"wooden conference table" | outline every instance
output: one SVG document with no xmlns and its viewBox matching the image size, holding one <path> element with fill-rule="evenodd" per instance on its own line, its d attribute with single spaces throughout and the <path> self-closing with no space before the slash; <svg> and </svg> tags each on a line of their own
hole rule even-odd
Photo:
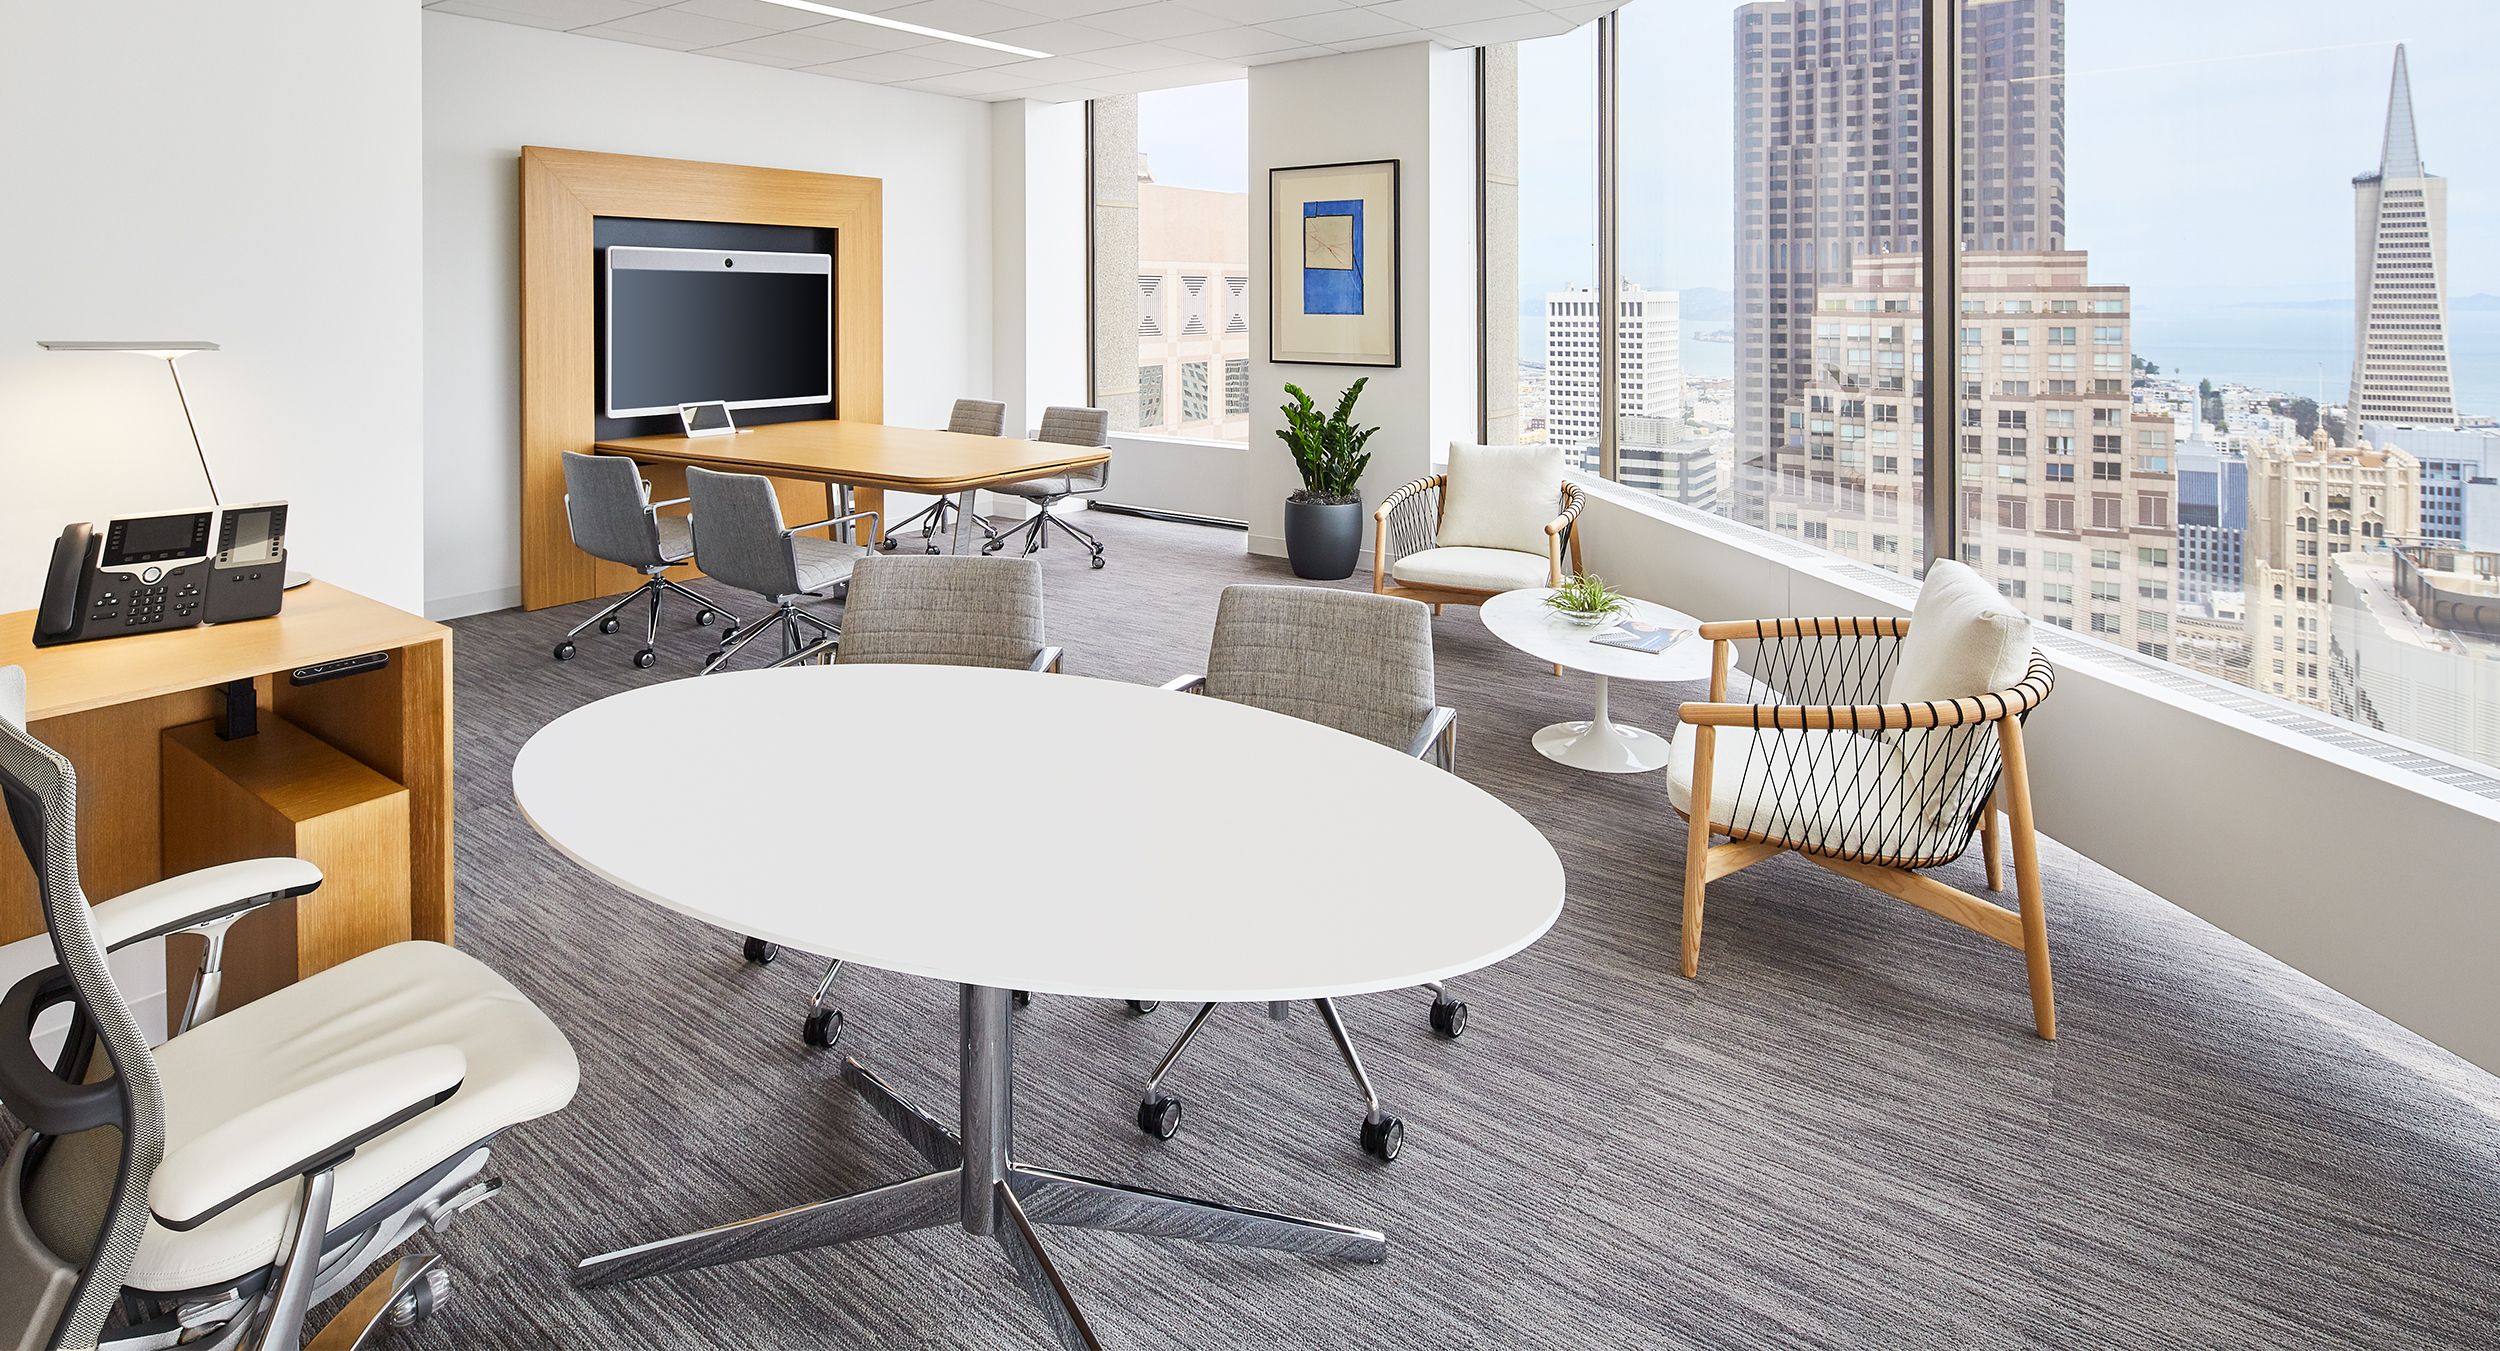
<svg viewBox="0 0 2500 1351">
<path fill-rule="evenodd" d="M 703 437 L 664 435 L 597 441 L 594 451 L 630 457 L 645 465 L 694 466 L 825 484 L 828 491 L 828 517 L 843 514 L 838 490 L 851 490 L 852 510 L 877 511 L 880 531 L 886 522 L 883 500 L 887 490 L 940 496 L 960 495 L 953 542 L 955 552 L 964 552 L 975 490 L 1097 466 L 1111 458 L 1109 449 L 845 420 L 818 420 L 765 424 L 730 435 Z"/>
<path fill-rule="evenodd" d="M 1139 685 L 979 668 L 840 665 L 762 670 L 645 686 L 572 711 L 537 732 L 513 765 L 514 797 L 537 831 L 576 863 L 638 897 L 737 934 L 960 986 L 960 1109 L 952 1124 L 924 1110 L 852 1059 L 843 1078 L 922 1155 L 928 1170 L 903 1181 L 589 1258 L 575 1270 L 577 1284 L 601 1284 L 946 1225 L 993 1239 L 1066 1348 L 1099 1344 L 1045 1251 L 1036 1226 L 1075 1226 L 1377 1262 L 1388 1252 L 1382 1233 L 1084 1178 L 1035 1165 L 1011 1142 L 1012 991 L 1102 999 L 1264 1003 L 1403 989 L 1488 966 L 1534 943 L 1560 914 L 1565 875 L 1552 845 L 1513 809 L 1457 776 L 1361 738 L 1264 710 Z M 772 757 L 693 757 L 672 770 L 671 790 L 766 838 L 808 838 L 823 830 L 823 764 L 836 756 L 874 763 L 907 756 L 942 763 L 988 751 L 998 726 L 1086 726 L 1117 732 L 1069 741 L 1052 765 L 1054 799 L 1087 803 L 1086 860 L 1010 887 L 929 887 L 928 859 L 959 853 L 967 836 L 1032 818 L 1037 802 L 1019 776 L 975 776 L 936 798 L 910 793 L 866 793 L 844 805 L 845 837 L 862 842 L 831 872 L 815 850 L 768 851 L 726 869 L 708 840 L 648 830 L 648 727 L 693 727 L 724 744 L 772 743 Z M 1306 789 L 1316 783 L 1369 812 L 1361 831 L 1309 832 Z"/>
</svg>

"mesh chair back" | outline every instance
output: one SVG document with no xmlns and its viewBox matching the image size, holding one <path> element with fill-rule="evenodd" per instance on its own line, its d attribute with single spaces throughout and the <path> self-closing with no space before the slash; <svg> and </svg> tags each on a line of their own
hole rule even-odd
<svg viewBox="0 0 2500 1351">
<path fill-rule="evenodd" d="M 639 465 L 623 457 L 567 452 L 562 456 L 566 485 L 565 507 L 572 538 L 577 548 L 595 557 L 643 570 L 664 565 L 658 523 L 646 497 Z"/>
<path fill-rule="evenodd" d="M 1045 408 L 1038 441 L 1094 447 L 1108 447 L 1109 413 L 1103 409 L 1063 406 Z M 1110 464 L 1106 462 L 1066 475 L 1070 488 L 1077 492 L 1093 491 L 1107 485 Z"/>
<path fill-rule="evenodd" d="M 796 555 L 770 480 L 760 476 L 719 472 L 691 466 L 686 473 L 693 514 L 697 561 L 707 575 L 727 585 L 775 599 L 801 591 Z"/>
<path fill-rule="evenodd" d="M 0 1337 L 14 1342 L 33 1332 L 33 1345 L 93 1345 L 122 1290 L 147 1225 L 147 1185 L 164 1149 L 164 1102 L 155 1059 L 109 971 L 79 879 L 76 837 L 77 783 L 71 763 L 25 731 L 24 672 L 0 667 L 0 793 L 16 839 L 32 868 L 49 938 L 77 1015 L 57 1068 L 66 1084 L 86 1081 L 99 1040 L 113 1074 L 88 1090 L 104 1102 L 109 1124 L 79 1130 L 70 1141 L 102 1143 L 116 1164 L 74 1198 L 29 1195 L 30 1217 L 42 1232 L 65 1211 L 80 1216 L 80 1233 L 47 1232 L 46 1243 L 65 1261 L 85 1263 L 73 1290 L 42 1271 L 16 1272 L 9 1259 L 25 1255 L 0 1252 Z M 30 1103 L 8 1103 L 9 1109 L 39 1131 L 48 1115 Z M 29 1026 L 0 1027 L 0 1034 L 22 1045 Z M 19 1187 L 22 1178 L 9 1175 L 0 1186 Z"/>
<path fill-rule="evenodd" d="M 1006 406 L 1003 402 L 973 399 L 957 399 L 953 405 L 947 430 L 952 433 L 998 437 L 1003 435 Z"/>
<path fill-rule="evenodd" d="M 1291 715 L 1404 750 L 1424 726 L 1436 706 L 1429 607 L 1408 599 L 1308 587 L 1235 585 L 1222 592 L 1208 663 L 1206 692 L 1211 696 Z"/>
<path fill-rule="evenodd" d="M 836 660 L 840 664 L 897 663 L 1023 669 L 1044 646 L 1042 575 L 1037 561 L 1017 558 L 894 555 L 862 558 L 854 565 Z"/>
</svg>

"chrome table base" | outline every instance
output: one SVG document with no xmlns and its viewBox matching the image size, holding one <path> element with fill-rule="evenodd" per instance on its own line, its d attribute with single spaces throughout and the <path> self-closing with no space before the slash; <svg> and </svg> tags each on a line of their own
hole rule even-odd
<svg viewBox="0 0 2500 1351">
<path fill-rule="evenodd" d="M 958 1132 L 896 1091 L 854 1059 L 844 1060 L 844 1078 L 934 1170 L 908 1180 L 583 1259 L 574 1271 L 576 1285 L 592 1286 L 951 1224 L 996 1241 L 1027 1293 L 1051 1320 L 1059 1344 L 1077 1351 L 1101 1345 L 1049 1257 L 1036 1227 L 1058 1225 L 1379 1262 L 1388 1252 L 1380 1232 L 1188 1198 L 1028 1166 L 1012 1160 L 1012 995 L 1007 989 L 965 985 L 961 995 L 961 1106 Z"/>
</svg>

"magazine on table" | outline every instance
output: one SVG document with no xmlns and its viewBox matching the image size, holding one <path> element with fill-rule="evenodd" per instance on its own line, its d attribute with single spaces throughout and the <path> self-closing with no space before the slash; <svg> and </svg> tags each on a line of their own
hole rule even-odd
<svg viewBox="0 0 2500 1351">
<path fill-rule="evenodd" d="M 1661 653 L 1693 631 L 1689 629 L 1662 626 L 1629 619 L 1617 621 L 1591 636 L 1590 641 L 1602 645 L 1649 653 Z"/>
</svg>

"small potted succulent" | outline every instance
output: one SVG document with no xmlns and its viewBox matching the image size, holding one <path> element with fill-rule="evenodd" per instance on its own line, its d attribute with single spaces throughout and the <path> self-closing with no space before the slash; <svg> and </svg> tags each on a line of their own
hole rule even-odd
<svg viewBox="0 0 2500 1351">
<path fill-rule="evenodd" d="M 1595 627 L 1630 609 L 1629 598 L 1611 588 L 1602 577 L 1587 573 L 1576 573 L 1555 590 L 1543 603 L 1572 624 L 1584 627 Z"/>
<path fill-rule="evenodd" d="M 1372 457 L 1362 449 L 1379 428 L 1354 426 L 1350 415 L 1368 379 L 1359 377 L 1343 393 L 1331 414 L 1321 415 L 1310 395 L 1294 384 L 1284 386 L 1291 399 L 1281 406 L 1287 425 L 1276 432 L 1291 451 L 1304 486 L 1288 497 L 1285 510 L 1285 540 L 1289 560 L 1296 576 L 1316 580 L 1337 580 L 1351 576 L 1359 558 L 1366 523 L 1357 486 Z"/>
</svg>

